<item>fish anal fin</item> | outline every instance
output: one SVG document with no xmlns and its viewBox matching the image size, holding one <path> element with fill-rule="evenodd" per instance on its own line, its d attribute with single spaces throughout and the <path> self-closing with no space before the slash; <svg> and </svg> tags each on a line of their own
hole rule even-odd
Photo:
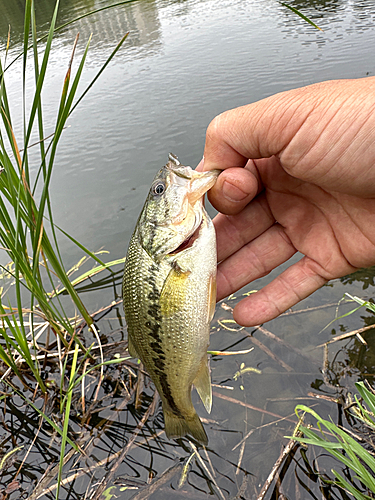
<svg viewBox="0 0 375 500">
<path fill-rule="evenodd" d="M 216 275 L 212 275 L 211 274 L 209 283 L 208 300 L 208 322 L 210 323 L 212 320 L 215 312 L 216 304 Z"/>
<path fill-rule="evenodd" d="M 171 267 L 171 269 L 164 283 L 160 296 L 159 303 L 162 315 L 165 317 L 170 317 L 181 310 L 184 306 L 187 293 L 188 279 L 190 272 L 181 270 L 178 266 Z"/>
<path fill-rule="evenodd" d="M 208 364 L 208 359 L 206 354 L 203 358 L 196 376 L 193 383 L 208 413 L 212 412 L 211 411 L 212 405 L 212 391 L 210 374 Z"/>
<path fill-rule="evenodd" d="M 201 421 L 195 410 L 194 414 L 189 417 L 180 416 L 167 409 L 163 411 L 164 415 L 165 429 L 166 434 L 169 439 L 176 439 L 187 435 L 191 436 L 202 445 L 208 445 L 208 438 Z"/>
<path fill-rule="evenodd" d="M 132 358 L 140 358 L 129 335 L 128 336 L 128 349 L 129 353 Z"/>
</svg>

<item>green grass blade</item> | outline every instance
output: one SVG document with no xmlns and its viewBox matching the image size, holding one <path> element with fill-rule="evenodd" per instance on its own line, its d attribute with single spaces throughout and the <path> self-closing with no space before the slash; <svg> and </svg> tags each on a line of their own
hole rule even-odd
<svg viewBox="0 0 375 500">
<path fill-rule="evenodd" d="M 26 0 L 25 6 L 24 29 L 23 53 L 23 105 L 24 103 L 23 110 L 25 114 L 25 108 L 26 85 L 26 73 L 27 59 L 28 47 L 29 35 L 31 16 L 32 0 Z M 26 122 L 24 115 L 24 123 Z"/>
<path fill-rule="evenodd" d="M 0 358 L 17 373 L 16 359 L 20 356 L 24 359 L 44 392 L 45 388 L 39 374 L 40 367 L 36 356 L 38 347 L 34 339 L 34 315 L 41 315 L 67 349 L 68 343 L 64 337 L 68 332 L 88 357 L 89 353 L 75 336 L 74 326 L 65 312 L 57 290 L 61 285 L 70 297 L 89 327 L 93 321 L 73 285 L 106 268 L 113 273 L 110 267 L 123 259 L 107 264 L 70 236 L 71 241 L 97 262 L 99 266 L 79 277 L 73 284 L 64 268 L 56 235 L 57 230 L 53 220 L 49 188 L 57 147 L 67 119 L 71 113 L 97 80 L 122 45 L 127 35 L 122 38 L 92 81 L 76 101 L 76 94 L 88 51 L 90 40 L 87 44 L 74 78 L 71 73 L 74 49 L 63 85 L 54 133 L 49 145 L 45 144 L 43 116 L 42 95 L 54 37 L 59 1 L 56 1 L 52 18 L 40 60 L 39 55 L 34 0 L 25 0 L 25 13 L 23 35 L 22 95 L 23 133 L 23 143 L 20 150 L 13 129 L 5 83 L 6 57 L 4 63 L 5 71 L 0 62 L 0 118 L 2 125 L 0 132 L 0 162 L 5 171 L 0 176 L 0 246 L 5 249 L 14 265 L 13 270 L 5 269 L 11 277 L 16 302 L 6 314 L 0 300 L 1 308 L 6 315 L 3 320 L 4 330 L 3 341 L 0 347 Z M 39 137 L 40 161 L 37 175 L 31 187 L 29 167 L 30 161 L 28 150 L 31 137 L 37 129 Z M 31 62 L 28 50 L 32 50 L 35 87 L 31 102 L 25 102 L 29 92 L 26 81 L 28 66 Z M 96 10 L 102 10 L 129 2 L 129 0 Z M 43 226 L 47 214 L 51 229 Z M 8 140 L 14 156 L 7 152 Z M 40 190 L 41 194 L 38 202 L 35 196 Z M 26 297 L 29 302 L 26 306 L 22 302 Z M 46 288 L 49 279 L 50 294 Z M 25 316 L 25 310 L 29 313 L 28 321 Z"/>
<path fill-rule="evenodd" d="M 300 11 L 286 3 L 282 2 L 278 2 L 282 5 L 287 8 L 300 17 L 306 22 L 311 25 L 315 28 L 319 30 L 319 31 L 323 31 L 323 30 L 307 17 L 300 12 Z"/>
<path fill-rule="evenodd" d="M 9 118 L 10 124 L 11 122 L 9 106 L 6 89 L 5 82 L 3 67 L 0 59 L 0 104 L 2 109 L 3 107 L 5 115 Z"/>
<path fill-rule="evenodd" d="M 369 407 L 369 408 L 372 413 L 374 417 L 375 415 L 375 395 L 370 392 L 366 387 L 363 382 L 357 382 L 355 385 L 358 391 L 363 399 Z"/>
<path fill-rule="evenodd" d="M 40 376 L 36 360 L 35 364 L 32 359 L 26 335 L 24 329 L 23 322 L 19 321 L 22 328 L 19 328 L 15 314 L 7 313 L 0 300 L 0 313 L 6 325 L 0 335 L 4 338 L 8 347 L 8 360 L 11 360 L 12 364 L 12 369 L 16 368 L 15 373 L 19 374 L 18 370 L 16 366 L 15 360 L 9 347 L 12 346 L 15 351 L 23 358 L 33 373 L 35 378 L 40 386 L 42 391 L 46 392 L 45 386 Z M 12 333 L 14 340 L 6 333 L 6 328 Z M 10 306 L 10 311 L 13 311 Z M 20 380 L 23 380 L 22 376 Z"/>
<path fill-rule="evenodd" d="M 43 234 L 43 247 L 45 251 L 48 260 L 55 271 L 59 279 L 68 292 L 75 304 L 89 326 L 93 323 L 92 319 L 69 279 L 57 258 L 46 237 Z"/>
<path fill-rule="evenodd" d="M 39 212 L 35 227 L 37 234 L 41 231 L 44 214 L 44 210 L 48 194 L 50 179 L 51 179 L 52 169 L 56 152 L 57 146 L 59 140 L 68 115 L 69 111 L 81 74 L 87 54 L 89 43 L 89 41 L 80 63 L 77 73 L 66 101 L 65 105 L 57 118 L 57 122 L 55 130 L 55 134 L 53 138 L 49 162 L 42 193 L 39 206 Z M 34 252 L 37 249 L 33 248 Z"/>
<path fill-rule="evenodd" d="M 303 443 L 322 447 L 338 460 L 353 471 L 361 482 L 371 491 L 375 492 L 375 482 L 374 478 L 375 468 L 375 458 L 344 430 L 335 425 L 332 421 L 323 420 L 315 411 L 303 405 L 298 405 L 296 409 L 297 416 L 299 411 L 311 414 L 317 421 L 318 428 L 321 430 L 322 426 L 329 432 L 325 435 L 322 430 L 320 435 L 311 429 L 300 425 L 300 430 L 304 433 L 304 437 L 296 437 L 295 439 Z M 344 489 L 348 486 L 344 479 L 338 480 L 341 476 L 335 473 L 337 481 Z M 348 491 L 353 491 L 348 488 Z"/>
<path fill-rule="evenodd" d="M 94 366 L 89 369 L 84 373 L 71 382 L 71 389 L 72 389 L 80 383 L 84 377 L 88 375 L 89 373 L 102 367 L 103 366 L 108 366 L 108 365 L 121 363 L 130 359 L 131 359 L 131 355 L 127 357 L 123 358 L 118 358 L 109 360 L 102 363 L 100 363 Z"/>
<path fill-rule="evenodd" d="M 334 474 L 336 479 L 336 483 L 345 491 L 352 495 L 357 500 L 370 500 L 374 497 L 371 497 L 360 492 L 357 488 L 347 481 L 339 474 L 334 470 L 332 468 L 332 473 Z"/>
<path fill-rule="evenodd" d="M 114 265 L 124 264 L 126 258 L 121 258 L 93 268 L 90 270 L 84 273 L 75 279 L 71 281 L 72 286 L 76 287 L 75 286 L 81 283 L 87 279 L 92 277 L 92 276 L 96 275 L 104 270 L 108 270 L 113 273 L 109 266 L 116 266 Z M 66 291 L 65 287 L 55 291 L 48 294 L 52 297 L 57 296 Z"/>
<path fill-rule="evenodd" d="M 126 39 L 130 33 L 126 33 L 122 39 L 120 41 L 107 59 L 106 61 L 97 74 L 85 90 L 72 108 L 68 115 L 70 115 L 78 105 L 103 72 L 112 59 L 121 47 Z"/>
<path fill-rule="evenodd" d="M 26 153 L 29 142 L 30 137 L 34 123 L 35 115 L 39 105 L 41 94 L 50 53 L 55 27 L 59 4 L 59 0 L 56 0 L 55 7 L 48 35 L 45 49 L 39 75 L 38 76 L 34 97 L 30 113 L 24 145 L 24 150 Z"/>
<path fill-rule="evenodd" d="M 105 264 L 102 260 L 97 257 L 96 254 L 87 249 L 87 248 L 66 232 L 61 228 L 55 224 L 55 227 L 61 232 L 77 246 L 82 250 L 90 257 L 95 261 L 99 263 L 101 266 L 105 267 L 109 266 L 109 264 Z"/>
<path fill-rule="evenodd" d="M 0 357 L 3 362 L 15 373 L 24 385 L 27 388 L 27 384 L 23 376 L 19 370 L 15 361 L 15 360 L 11 354 L 10 348 L 8 348 L 9 344 L 7 340 L 7 336 L 9 340 L 10 340 L 5 331 L 4 330 L 1 332 L 1 336 L 6 340 L 6 344 L 8 349 L 9 355 L 8 354 L 2 345 L 0 345 Z M 13 343 L 12 344 L 15 350 L 17 346 Z"/>
<path fill-rule="evenodd" d="M 56 494 L 56 500 L 59 500 L 59 495 L 62 476 L 62 471 L 63 467 L 66 444 L 68 436 L 68 432 L 70 412 L 72 398 L 73 388 L 72 383 L 76 375 L 76 370 L 78 355 L 78 344 L 75 344 L 75 348 L 73 358 L 70 374 L 70 380 L 69 387 L 67 393 L 66 405 L 64 413 L 64 423 L 63 427 L 61 448 L 60 455 L 59 469 L 58 476 Z"/>
<path fill-rule="evenodd" d="M 350 295 L 349 293 L 345 293 L 345 297 L 346 296 L 351 300 L 358 303 L 361 307 L 365 307 L 371 311 L 371 312 L 375 313 L 375 304 L 371 302 L 363 300 L 358 297 Z"/>
</svg>

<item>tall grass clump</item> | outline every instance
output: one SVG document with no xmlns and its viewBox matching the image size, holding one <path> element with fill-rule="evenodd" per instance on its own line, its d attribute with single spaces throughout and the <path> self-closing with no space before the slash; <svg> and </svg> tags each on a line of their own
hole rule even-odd
<svg viewBox="0 0 375 500">
<path fill-rule="evenodd" d="M 56 25 L 59 1 L 57 0 L 48 33 L 42 40 L 44 50 L 40 50 L 41 42 L 37 38 L 34 0 L 26 0 L 23 41 L 22 66 L 22 127 L 14 125 L 7 93 L 6 81 L 8 67 L 15 61 L 8 62 L 10 35 L 0 62 L 0 244 L 12 266 L 1 265 L 5 276 L 10 276 L 14 283 L 13 294 L 2 293 L 0 297 L 0 336 L 3 340 L 0 344 L 0 358 L 19 378 L 26 385 L 19 363 L 26 363 L 42 392 L 46 392 L 46 387 L 40 373 L 36 351 L 36 336 L 42 325 L 55 335 L 59 345 L 68 348 L 75 342 L 85 350 L 75 333 L 73 320 L 69 318 L 60 299 L 61 286 L 69 296 L 75 308 L 89 327 L 93 328 L 93 321 L 71 282 L 61 257 L 53 217 L 49 189 L 58 145 L 68 118 L 76 105 L 98 77 L 123 43 L 126 37 L 121 40 L 92 82 L 78 99 L 77 92 L 89 47 L 90 39 L 79 61 L 75 75 L 72 74 L 72 64 L 78 36 L 72 48 L 72 54 L 56 105 L 56 116 L 52 136 L 48 125 L 48 142 L 45 138 L 46 128 L 43 118 L 43 107 L 42 96 Z M 31 99 L 26 99 L 30 92 L 26 83 L 26 76 L 30 70 L 34 73 L 34 89 Z M 72 238 L 78 246 L 97 261 L 104 268 L 108 266 Z M 32 163 L 30 157 L 31 141 L 38 143 L 34 147 Z M 35 156 L 39 159 L 35 168 Z"/>
<path fill-rule="evenodd" d="M 334 479 L 330 480 L 322 478 L 323 482 L 328 482 L 336 486 L 358 500 L 369 500 L 375 497 L 375 442 L 374 438 L 375 428 L 375 391 L 367 381 L 355 383 L 359 395 L 348 396 L 344 410 L 352 429 L 348 430 L 334 423 L 332 419 L 328 420 L 323 418 L 315 411 L 304 405 L 297 405 L 295 409 L 297 416 L 310 415 L 314 422 L 314 427 L 308 427 L 304 425 L 299 425 L 299 430 L 303 433 L 303 437 L 293 438 L 304 444 L 322 448 L 338 462 L 342 464 L 346 472 L 342 474 L 335 469 L 331 469 Z M 363 307 L 375 314 L 375 306 L 372 302 L 366 301 L 346 293 L 346 297 L 360 305 L 345 315 L 351 314 Z"/>
<path fill-rule="evenodd" d="M 330 482 L 352 495 L 356 500 L 368 500 L 375 497 L 375 459 L 372 435 L 375 430 L 375 393 L 364 383 L 359 381 L 356 385 L 362 399 L 357 396 L 350 407 L 350 414 L 356 422 L 361 424 L 362 430 L 361 434 L 350 433 L 330 420 L 323 419 L 317 412 L 303 405 L 298 405 L 295 413 L 303 412 L 311 415 L 316 423 L 317 430 L 302 425 L 298 428 L 305 436 L 295 439 L 303 443 L 321 447 L 332 456 L 348 470 L 352 472 L 353 476 L 349 481 L 349 474 L 340 474 L 337 470 L 332 469 L 334 480 Z"/>
</svg>

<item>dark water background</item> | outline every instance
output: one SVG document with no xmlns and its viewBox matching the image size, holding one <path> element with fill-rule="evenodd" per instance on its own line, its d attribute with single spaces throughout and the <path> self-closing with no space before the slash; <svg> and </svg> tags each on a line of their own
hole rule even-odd
<svg viewBox="0 0 375 500">
<path fill-rule="evenodd" d="M 358 78 L 375 74 L 375 3 L 369 0 L 302 1 L 290 3 L 316 22 L 325 31 L 319 32 L 274 0 L 139 0 L 83 18 L 56 34 L 43 99 L 46 133 L 52 132 L 62 86 L 76 33 L 80 33 L 78 55 L 82 54 L 89 35 L 93 34 L 81 88 L 91 80 L 121 37 L 129 31 L 129 37 L 114 60 L 71 117 L 59 148 L 51 189 L 55 222 L 91 250 L 105 249 L 110 252 L 108 260 L 123 258 L 135 223 L 155 173 L 166 161 L 170 150 L 185 164 L 196 166 L 202 157 L 206 127 L 213 117 L 224 110 L 246 104 L 284 90 L 335 78 Z M 252 347 L 251 333 L 272 351 L 274 359 L 257 345 L 251 354 L 226 358 L 215 357 L 211 363 L 213 384 L 231 386 L 233 390 L 213 387 L 220 394 L 291 419 L 297 402 L 312 405 L 325 416 L 337 417 L 337 407 L 330 402 L 308 396 L 308 393 L 335 396 L 345 388 L 353 389 L 355 382 L 366 374 L 371 380 L 375 373 L 373 347 L 375 337 L 372 330 L 366 333 L 367 349 L 356 340 L 333 344 L 325 360 L 322 344 L 335 333 L 342 333 L 373 323 L 372 314 L 362 311 L 338 321 L 321 332 L 335 317 L 337 305 L 345 292 L 365 298 L 373 297 L 373 271 L 358 272 L 352 279 L 334 281 L 301 303 L 296 309 L 302 312 L 284 315 L 264 326 L 285 343 L 280 344 L 260 332 L 249 329 L 236 332 L 224 328 L 217 320 L 230 319 L 230 312 L 218 305 L 210 348 L 222 350 L 233 344 L 235 350 Z M 277 419 L 216 396 L 206 429 L 210 438 L 209 455 L 225 499 L 236 495 L 246 471 L 250 478 L 245 498 L 255 498 L 294 425 L 281 421 L 252 433 L 246 442 L 239 471 L 241 447 L 234 448 L 249 430 Z M 188 449 L 155 440 L 149 434 L 146 445 L 137 446 L 119 473 L 146 482 L 152 475 L 157 477 L 178 460 L 189 456 Z M 21 51 L 24 2 L 0 0 L 0 44 L 4 50 L 9 26 L 11 30 L 10 60 Z M 150 498 L 204 498 L 215 493 L 196 462 L 183 490 L 176 491 L 176 479 Z M 111 4 L 106 1 L 62 0 L 58 20 L 58 26 L 89 11 Z M 21 65 L 14 64 L 7 73 L 7 86 L 15 121 L 21 133 Z M 126 416 L 119 420 L 118 434 L 92 451 L 93 460 L 100 460 L 127 442 L 121 424 L 131 418 Z M 111 288 L 84 294 L 83 299 L 92 312 L 108 304 L 120 290 Z M 36 7 L 40 35 L 47 31 L 55 2 L 38 0 Z M 39 473 L 24 479 L 31 491 L 37 477 L 52 459 L 37 448 L 29 456 L 30 469 L 41 463 Z M 307 491 L 291 474 L 283 486 L 288 499 L 310 498 Z M 61 239 L 61 250 L 68 269 L 82 256 L 68 241 Z M 61 492 L 61 498 L 82 498 L 88 481 L 81 477 L 70 491 Z M 120 307 L 101 327 L 109 333 L 121 326 Z M 234 381 L 233 376 L 241 364 L 261 370 L 261 374 L 250 372 Z M 276 272 L 241 291 L 258 289 L 275 277 Z M 117 498 L 129 499 L 135 490 L 116 490 Z M 313 491 L 319 492 L 317 483 L 305 477 L 305 481 Z M 354 305 L 341 305 L 338 314 L 348 311 Z M 195 397 L 199 414 L 208 417 Z M 239 295 L 224 303 L 232 305 L 239 299 Z"/>
</svg>

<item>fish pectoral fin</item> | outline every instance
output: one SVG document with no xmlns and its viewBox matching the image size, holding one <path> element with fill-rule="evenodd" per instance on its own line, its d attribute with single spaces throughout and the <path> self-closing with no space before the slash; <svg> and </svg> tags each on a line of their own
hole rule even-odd
<svg viewBox="0 0 375 500">
<path fill-rule="evenodd" d="M 206 354 L 203 358 L 197 374 L 193 382 L 193 383 L 208 413 L 212 412 L 211 411 L 212 405 L 212 391 L 210 373 L 208 363 L 208 358 Z"/>
<path fill-rule="evenodd" d="M 215 276 L 214 274 L 210 276 L 209 286 L 208 301 L 208 322 L 210 323 L 212 320 L 215 312 L 216 306 L 216 274 Z"/>
<path fill-rule="evenodd" d="M 128 349 L 129 353 L 132 358 L 136 358 L 140 359 L 140 358 L 137 352 L 129 335 L 128 336 Z"/>
<path fill-rule="evenodd" d="M 165 317 L 169 317 L 181 310 L 183 307 L 186 299 L 188 282 L 188 278 L 190 274 L 190 270 L 185 272 L 175 265 L 170 271 L 164 283 L 160 296 L 159 303 L 162 315 Z"/>
<path fill-rule="evenodd" d="M 166 434 L 169 439 L 176 439 L 184 436 L 188 434 L 198 441 L 202 445 L 208 445 L 208 439 L 202 423 L 196 412 L 190 416 L 186 417 L 180 415 L 176 415 L 168 409 L 163 409 L 164 416 L 165 430 Z"/>
</svg>

